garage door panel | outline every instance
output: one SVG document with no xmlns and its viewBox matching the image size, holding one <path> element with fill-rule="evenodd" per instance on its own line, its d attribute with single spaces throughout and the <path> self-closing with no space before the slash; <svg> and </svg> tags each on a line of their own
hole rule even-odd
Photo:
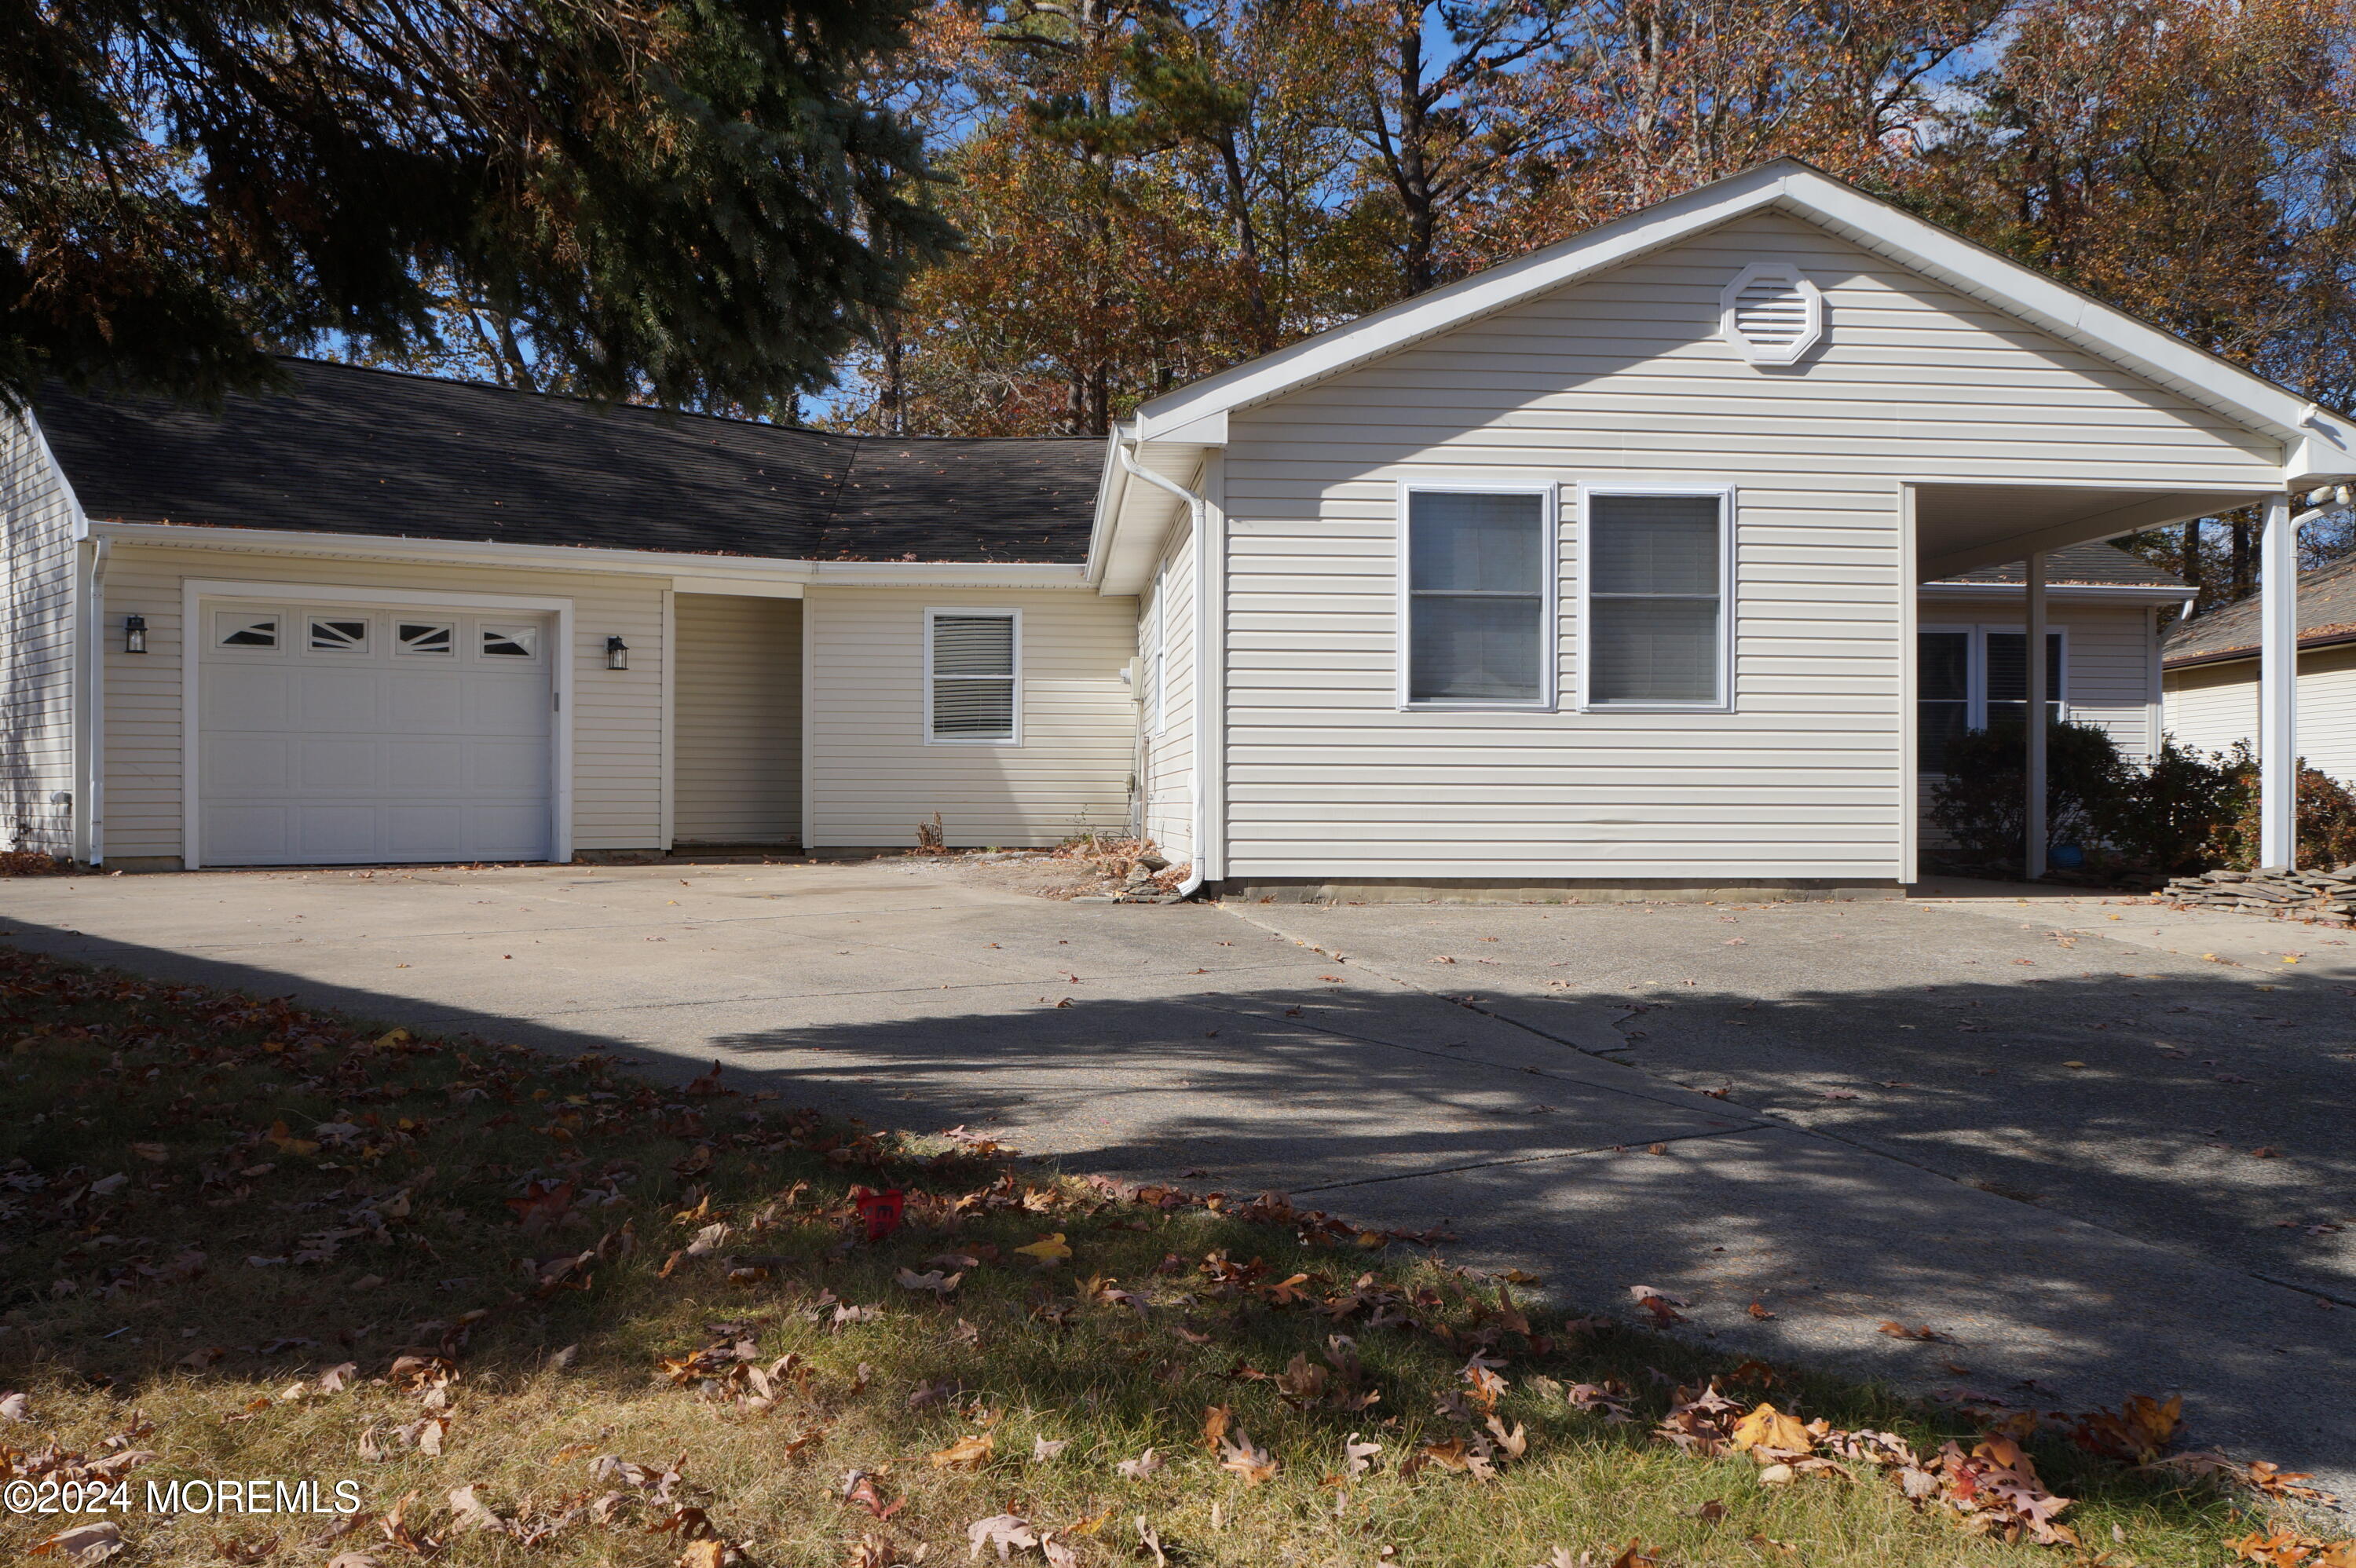
<svg viewBox="0 0 2356 1568">
<path fill-rule="evenodd" d="M 284 805 L 223 805 L 206 807 L 205 827 L 208 855 L 223 864 L 260 864 L 292 859 L 288 837 L 288 811 Z"/>
<path fill-rule="evenodd" d="M 388 677 L 385 694 L 385 718 L 390 728 L 408 732 L 458 730 L 466 724 L 465 683 L 455 669 L 423 675 L 397 669 Z"/>
<path fill-rule="evenodd" d="M 467 807 L 453 804 L 441 805 L 402 805 L 386 808 L 387 859 L 444 859 L 468 857 Z M 471 851 L 485 858 L 503 858 L 487 848 Z"/>
<path fill-rule="evenodd" d="M 305 795 L 326 793 L 344 795 L 372 794 L 382 788 L 380 759 L 383 744 L 374 736 L 333 737 L 306 736 L 298 743 L 293 783 Z"/>
<path fill-rule="evenodd" d="M 297 676 L 297 712 L 304 728 L 314 730 L 374 731 L 385 724 L 383 692 L 386 672 L 373 667 L 301 667 Z"/>
<path fill-rule="evenodd" d="M 478 744 L 468 748 L 466 786 L 472 791 L 487 794 L 530 795 L 548 775 L 550 760 L 546 746 L 519 742 L 515 744 Z"/>
<path fill-rule="evenodd" d="M 293 728 L 295 717 L 293 670 L 274 667 L 241 664 L 233 666 L 234 679 L 205 681 L 201 695 L 200 721 L 209 732 L 253 729 L 271 730 Z"/>
<path fill-rule="evenodd" d="M 202 764 L 206 781 L 230 792 L 273 791 L 284 780 L 290 768 L 291 742 L 273 736 L 216 732 L 209 730 L 202 738 Z"/>
<path fill-rule="evenodd" d="M 486 729 L 528 734 L 544 728 L 550 697 L 545 679 L 518 680 L 502 673 L 499 677 L 478 678 L 468 685 L 469 727 L 479 732 Z"/>
<path fill-rule="evenodd" d="M 478 616 L 308 603 L 294 613 L 226 604 L 200 622 L 216 635 L 201 656 L 198 752 L 199 858 L 210 865 L 546 859 L 552 852 L 552 723 L 549 662 L 538 654 L 494 660 L 466 656 L 492 625 L 505 640 L 519 630 L 536 651 L 553 642 L 543 619 L 509 614 Z M 447 626 L 446 653 L 419 650 L 436 639 L 402 636 L 395 621 Z M 275 613 L 286 635 L 230 645 L 223 639 L 250 622 L 263 624 Z M 334 646 L 316 644 L 316 626 L 335 623 Z"/>
<path fill-rule="evenodd" d="M 384 741 L 384 764 L 381 788 L 388 794 L 438 796 L 460 793 L 465 789 L 469 745 L 456 737 L 423 738 L 394 734 Z M 523 787 L 530 789 L 539 781 L 526 781 Z"/>
</svg>

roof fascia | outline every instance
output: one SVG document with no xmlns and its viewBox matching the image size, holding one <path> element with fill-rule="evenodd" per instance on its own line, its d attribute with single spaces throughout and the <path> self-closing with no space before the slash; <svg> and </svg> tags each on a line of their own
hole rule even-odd
<svg viewBox="0 0 2356 1568">
<path fill-rule="evenodd" d="M 2168 603 L 2179 603 L 2193 592 L 2190 587 L 2143 583 L 2089 583 L 2049 582 L 2048 595 L 2062 598 L 2136 598 Z M 1922 594 L 1990 595 L 2021 596 L 2026 591 L 2025 583 L 2014 583 L 1933 580 L 1917 584 Z"/>
<path fill-rule="evenodd" d="M 1084 575 L 1089 586 L 1101 587 L 1129 478 L 1126 469 L 1117 461 L 1124 438 L 1124 427 L 1116 421 L 1108 432 L 1092 520 Z"/>
<path fill-rule="evenodd" d="M 2169 656 L 2163 652 L 2163 670 L 2177 670 L 2229 663 L 2258 661 L 2261 650 L 2254 644 L 2222 650 Z M 2356 633 L 2342 632 L 2299 639 L 2296 646 L 2301 653 L 2356 645 Z"/>
<path fill-rule="evenodd" d="M 862 562 L 749 558 L 672 552 L 386 537 L 124 522 L 92 522 L 91 534 L 126 545 L 339 560 L 370 559 L 483 568 L 577 571 L 640 576 L 738 580 L 750 583 L 819 583 L 836 586 L 956 586 L 1076 588 L 1087 586 L 1084 567 L 1077 563 Z"/>
</svg>

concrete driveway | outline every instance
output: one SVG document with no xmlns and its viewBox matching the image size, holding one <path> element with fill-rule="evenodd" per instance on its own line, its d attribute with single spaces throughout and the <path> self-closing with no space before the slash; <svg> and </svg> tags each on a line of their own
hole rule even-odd
<svg viewBox="0 0 2356 1568">
<path fill-rule="evenodd" d="M 1621 1307 L 1635 1284 L 1688 1297 L 1694 1331 L 1725 1345 L 2038 1408 L 2083 1408 L 2136 1392 L 2185 1392 L 2195 1438 L 2356 1486 L 2356 951 L 2340 932 L 1956 884 L 1954 898 L 1875 904 L 1520 907 L 1149 907 L 1048 903 L 969 884 L 954 871 L 915 861 L 818 866 L 227 873 L 0 881 L 0 940 L 145 972 L 296 996 L 412 1029 L 473 1031 L 564 1051 L 616 1047 L 670 1076 L 721 1060 L 763 1088 L 924 1132 L 964 1123 L 1080 1169 L 1290 1193 L 1372 1223 L 1451 1226 L 1462 1262 L 1532 1269 L 1566 1304 Z M 1947 1339 L 1922 1344 L 1879 1333 L 1884 1320 L 1929 1325 Z"/>
</svg>

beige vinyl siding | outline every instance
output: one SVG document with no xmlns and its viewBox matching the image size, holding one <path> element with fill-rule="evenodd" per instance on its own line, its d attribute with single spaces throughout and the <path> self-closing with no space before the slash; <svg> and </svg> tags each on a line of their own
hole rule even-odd
<svg viewBox="0 0 2356 1568">
<path fill-rule="evenodd" d="M 1172 859 L 1184 863 L 1193 854 L 1193 764 L 1194 761 L 1195 603 L 1191 524 L 1182 518 L 1159 565 L 1159 593 L 1151 588 L 1142 602 L 1141 627 L 1159 611 L 1164 643 L 1162 665 L 1162 717 L 1159 733 L 1145 738 L 1146 834 Z M 1141 632 L 1140 648 L 1148 645 Z"/>
<path fill-rule="evenodd" d="M 150 653 L 132 656 L 110 638 L 105 671 L 106 842 L 109 859 L 177 858 L 182 855 L 182 583 L 187 580 L 317 584 L 329 603 L 336 586 L 573 601 L 573 841 L 576 850 L 648 849 L 660 847 L 662 597 L 668 580 L 570 571 L 413 565 L 401 562 L 312 559 L 213 550 L 119 545 L 112 554 L 106 586 L 109 615 L 141 613 L 148 618 Z M 607 670 L 604 645 L 610 635 L 622 635 L 631 649 L 629 670 Z"/>
<path fill-rule="evenodd" d="M 803 602 L 810 652 L 809 725 L 811 840 L 813 847 L 911 846 L 917 825 L 938 812 L 952 846 L 1048 846 L 1081 830 L 1120 831 L 1128 821 L 1138 711 L 1121 670 L 1136 652 L 1137 600 L 1084 591 L 912 590 L 813 586 Z M 1021 744 L 927 744 L 925 706 L 925 614 L 927 608 L 1020 609 Z"/>
<path fill-rule="evenodd" d="M 73 788 L 73 590 L 76 566 L 71 494 L 33 427 L 21 416 L 0 416 L 0 592 L 5 595 L 5 625 L 0 628 L 0 846 L 61 855 L 73 852 L 73 806 L 52 798 Z"/>
<path fill-rule="evenodd" d="M 2279 453 L 2254 434 L 1789 216 L 1762 213 L 1230 418 L 1224 499 L 1228 519 L 1226 877 L 1896 878 L 1901 871 L 1905 821 L 1902 595 L 1914 592 L 1901 546 L 1905 479 L 2259 485 L 2278 475 Z M 1558 711 L 1400 711 L 1396 701 L 1396 484 L 1451 479 L 1559 484 Z M 1578 483 L 1736 485 L 1734 711 L 1722 713 L 1577 712 Z M 1796 370 L 1752 368 L 1716 337 L 1719 291 L 1745 263 L 1793 259 L 1827 295 L 1828 344 Z"/>
<path fill-rule="evenodd" d="M 776 845 L 798 841 L 801 828 L 801 603 L 798 600 L 681 592 L 673 601 L 678 664 L 674 677 L 674 837 L 679 843 Z"/>
<path fill-rule="evenodd" d="M 2180 743 L 2204 752 L 2227 751 L 2238 741 L 2255 745 L 2258 724 L 2258 661 L 2251 658 L 2171 671 L 2165 677 L 2167 729 Z M 2344 783 L 2356 786 L 2356 646 L 2307 651 L 2300 656 L 2297 699 L 2297 744 L 2308 764 Z"/>
</svg>

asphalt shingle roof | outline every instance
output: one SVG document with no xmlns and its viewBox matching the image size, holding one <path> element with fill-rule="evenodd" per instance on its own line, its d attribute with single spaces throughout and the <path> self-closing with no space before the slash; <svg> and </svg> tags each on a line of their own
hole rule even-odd
<svg viewBox="0 0 2356 1568">
<path fill-rule="evenodd" d="M 2103 541 L 2054 549 L 2047 554 L 2047 579 L 2050 584 L 2149 586 L 2190 589 L 2181 580 L 2128 551 Z M 1941 581 L 1949 581 L 2026 585 L 2025 563 L 2014 561 L 1979 569 Z"/>
<path fill-rule="evenodd" d="M 2172 629 L 2161 644 L 2164 662 L 2174 667 L 2256 653 L 2260 639 L 2259 597 L 2253 595 L 2212 609 Z M 2356 640 L 2356 557 L 2302 573 L 2298 582 L 2298 639 L 2303 646 Z"/>
<path fill-rule="evenodd" d="M 290 392 L 230 399 L 217 414 L 149 400 L 103 400 L 51 389 L 37 406 L 43 432 L 93 519 L 787 559 L 866 560 L 1080 562 L 1085 557 L 1103 449 L 1098 439 L 891 439 L 854 436 L 577 400 L 316 361 L 289 360 Z"/>
</svg>

